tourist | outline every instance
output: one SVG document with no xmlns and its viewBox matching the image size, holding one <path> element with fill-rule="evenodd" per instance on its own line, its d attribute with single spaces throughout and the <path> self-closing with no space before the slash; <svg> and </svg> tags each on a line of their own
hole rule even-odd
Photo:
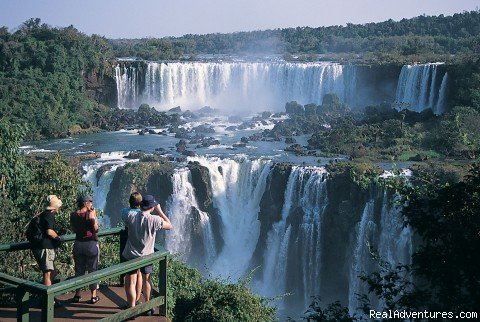
<svg viewBox="0 0 480 322">
<path fill-rule="evenodd" d="M 79 276 L 83 275 L 87 272 L 91 273 L 92 272 L 97 271 L 99 262 L 99 251 L 97 234 L 99 227 L 96 215 L 96 212 L 93 206 L 93 198 L 89 195 L 85 195 L 77 198 L 77 210 L 71 214 L 70 219 L 71 226 L 76 235 L 73 250 L 73 256 L 75 264 L 75 276 Z M 94 304 L 99 301 L 99 297 L 97 295 L 98 283 L 90 284 L 91 298 L 88 302 L 90 304 Z M 80 289 L 77 289 L 75 294 L 71 301 L 72 302 L 77 303 L 81 300 Z"/>
<path fill-rule="evenodd" d="M 125 259 L 130 260 L 154 253 L 154 248 L 156 233 L 157 230 L 164 229 L 168 230 L 172 228 L 170 220 L 163 212 L 161 208 L 152 195 L 147 195 L 143 197 L 140 205 L 141 213 L 130 212 L 123 221 L 128 230 L 128 237 L 127 242 L 122 254 Z M 137 283 L 136 285 L 138 269 L 127 273 L 125 280 L 125 285 L 128 307 L 135 307 L 137 296 Z M 154 269 L 151 264 L 140 269 L 142 274 L 143 286 L 143 294 L 146 302 L 150 300 L 151 287 L 150 275 Z M 150 215 L 155 209 L 159 216 Z M 147 315 L 152 315 L 154 311 L 152 309 L 147 312 Z"/>
<path fill-rule="evenodd" d="M 142 195 L 138 192 L 133 192 L 129 198 L 129 207 L 123 208 L 121 212 L 121 216 L 123 223 L 128 217 L 130 213 L 133 217 L 138 214 L 141 213 L 140 206 L 142 199 Z M 142 274 L 139 270 L 137 273 L 136 290 L 136 305 L 140 304 L 140 300 L 142 288 Z M 121 255 L 120 262 L 124 262 L 128 260 Z M 127 293 L 127 285 L 125 282 L 125 290 Z M 128 229 L 129 228 L 125 227 L 127 235 L 128 235 Z"/>
<path fill-rule="evenodd" d="M 36 244 L 31 244 L 32 253 L 43 274 L 43 283 L 46 287 L 51 285 L 56 275 L 55 260 L 55 249 L 59 247 L 63 242 L 63 237 L 58 235 L 56 225 L 55 216 L 58 210 L 62 205 L 62 201 L 55 195 L 48 195 L 46 199 L 46 209 L 39 215 L 40 221 L 40 227 L 42 231 L 42 239 Z M 55 301 L 55 305 L 58 306 L 59 302 Z"/>
</svg>

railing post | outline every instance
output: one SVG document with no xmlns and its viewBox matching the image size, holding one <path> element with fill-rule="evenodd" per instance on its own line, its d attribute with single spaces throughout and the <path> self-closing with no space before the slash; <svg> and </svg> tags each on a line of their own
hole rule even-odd
<svg viewBox="0 0 480 322">
<path fill-rule="evenodd" d="M 162 316 L 167 316 L 167 256 L 166 256 L 160 260 L 159 265 L 159 275 L 158 277 L 159 283 L 158 287 L 159 291 L 159 296 L 163 296 L 164 297 L 164 301 L 163 305 L 159 306 L 159 315 Z"/>
<path fill-rule="evenodd" d="M 120 242 L 120 246 L 119 253 L 120 251 L 119 257 L 121 262 L 121 260 L 123 251 L 126 245 L 128 236 L 126 229 L 122 230 L 121 230 L 119 234 Z M 121 274 L 119 278 L 120 278 L 120 282 L 119 280 L 120 286 L 124 286 L 124 278 L 125 274 Z"/>
<path fill-rule="evenodd" d="M 17 312 L 17 322 L 28 322 L 29 320 L 29 292 L 19 287 L 17 290 L 16 294 Z"/>
<path fill-rule="evenodd" d="M 44 322 L 53 322 L 54 318 L 54 295 L 52 294 L 43 294 L 42 296 L 41 305 L 42 309 L 41 316 L 41 321 Z"/>
</svg>

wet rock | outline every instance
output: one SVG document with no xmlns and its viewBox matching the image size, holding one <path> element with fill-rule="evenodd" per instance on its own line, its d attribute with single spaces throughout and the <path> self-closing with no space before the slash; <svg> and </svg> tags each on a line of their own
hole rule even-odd
<svg viewBox="0 0 480 322">
<path fill-rule="evenodd" d="M 240 123 L 242 122 L 242 118 L 238 116 L 232 116 L 228 117 L 228 122 L 233 123 Z"/>
<path fill-rule="evenodd" d="M 182 155 L 184 155 L 188 157 L 195 157 L 196 155 L 197 154 L 193 151 L 186 150 L 182 152 Z"/>
<path fill-rule="evenodd" d="M 145 155 L 145 152 L 141 151 L 132 151 L 126 156 L 125 157 L 125 158 L 130 159 L 139 159 Z"/>
<path fill-rule="evenodd" d="M 296 140 L 295 139 L 291 137 L 287 137 L 286 139 L 285 137 L 285 143 L 288 144 L 292 144 L 296 143 Z"/>
<path fill-rule="evenodd" d="M 101 177 L 102 177 L 104 173 L 109 172 L 112 167 L 111 163 L 106 165 L 102 165 L 97 171 L 95 177 L 96 175 L 96 183 L 97 187 L 99 185 L 99 181 Z"/>
<path fill-rule="evenodd" d="M 176 151 L 182 153 L 187 150 L 186 149 L 187 145 L 185 140 L 181 139 L 175 146 L 176 146 Z"/>
<path fill-rule="evenodd" d="M 197 133 L 215 133 L 215 131 L 212 126 L 206 125 L 200 125 L 191 129 Z"/>
<path fill-rule="evenodd" d="M 263 119 L 267 119 L 271 117 L 272 113 L 268 111 L 263 111 L 261 115 Z"/>
<path fill-rule="evenodd" d="M 170 113 L 181 113 L 182 111 L 180 106 L 178 106 L 173 108 L 172 108 L 167 111 Z"/>
<path fill-rule="evenodd" d="M 294 144 L 285 148 L 285 151 L 293 152 L 297 154 L 303 154 L 304 152 L 304 148 L 299 144 Z"/>
</svg>

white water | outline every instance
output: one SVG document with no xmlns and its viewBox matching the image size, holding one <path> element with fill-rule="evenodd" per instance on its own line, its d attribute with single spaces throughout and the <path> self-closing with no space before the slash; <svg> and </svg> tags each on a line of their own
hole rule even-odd
<svg viewBox="0 0 480 322">
<path fill-rule="evenodd" d="M 304 307 L 309 305 L 311 295 L 320 295 L 321 278 L 320 274 L 322 265 L 321 260 L 322 249 L 321 240 L 321 231 L 323 220 L 322 215 L 328 203 L 326 188 L 326 172 L 324 168 L 314 167 L 300 167 L 294 166 L 288 179 L 281 220 L 274 224 L 268 236 L 263 273 L 263 280 L 258 283 L 257 288 L 261 290 L 261 293 L 270 296 L 276 296 L 290 292 L 294 293 Z M 286 286 L 288 275 L 287 266 L 289 262 L 297 262 L 297 269 L 302 270 L 301 278 L 294 282 L 299 285 L 292 290 Z M 296 236 L 292 236 L 293 227 L 288 222 L 289 217 L 300 208 L 303 214 Z M 281 308 L 285 308 L 284 302 L 280 301 L 277 305 Z M 292 247 L 296 250 L 289 257 Z"/>
<path fill-rule="evenodd" d="M 445 73 L 444 78 L 443 76 L 439 92 L 439 98 L 434 112 L 437 114 L 441 114 L 445 112 L 445 101 L 446 91 L 448 80 L 448 73 Z"/>
<path fill-rule="evenodd" d="M 180 254 L 186 260 L 191 254 L 192 243 L 191 236 L 194 230 L 200 229 L 203 240 L 205 255 L 205 264 L 211 262 L 216 256 L 216 252 L 209 214 L 200 210 L 191 181 L 190 172 L 186 169 L 179 169 L 175 171 L 172 179 L 173 183 L 173 193 L 166 207 L 166 211 L 169 215 L 175 229 L 170 232 L 166 241 L 166 249 L 173 253 Z M 199 225 L 195 225 L 191 212 L 192 207 L 196 209 L 200 215 L 200 221 Z"/>
<path fill-rule="evenodd" d="M 222 235 L 225 245 L 209 269 L 214 276 L 228 277 L 236 280 L 246 274 L 250 259 L 258 240 L 260 229 L 260 223 L 257 219 L 260 201 L 266 186 L 266 179 L 270 171 L 270 161 L 258 159 L 253 161 L 246 159 L 235 160 L 214 158 L 210 159 L 201 157 L 189 159 L 198 162 L 209 169 L 213 195 L 213 204 L 218 209 L 222 222 Z"/>
<path fill-rule="evenodd" d="M 323 262 L 322 255 L 329 252 L 328 244 L 323 244 L 322 232 L 329 229 L 324 222 L 325 209 L 329 204 L 325 169 L 321 167 L 309 167 L 293 166 L 284 193 L 284 200 L 279 221 L 274 223 L 268 233 L 259 271 L 255 275 L 253 289 L 262 295 L 271 296 L 293 293 L 296 308 L 305 308 L 310 304 L 311 296 L 322 295 L 322 283 L 331 278 L 342 280 L 348 285 L 348 294 L 328 294 L 346 300 L 351 313 L 357 312 L 358 302 L 354 293 L 365 293 L 366 287 L 357 277 L 362 273 L 370 273 L 374 269 L 366 244 L 373 243 L 382 258 L 393 264 L 409 264 L 411 259 L 411 232 L 409 228 L 402 228 L 399 209 L 390 206 L 387 195 L 370 200 L 363 207 L 363 211 L 356 225 L 355 238 L 348 254 L 350 267 L 336 267 L 336 262 Z M 249 160 L 244 157 L 233 159 L 225 159 L 206 157 L 194 157 L 187 160 L 196 161 L 209 169 L 213 203 L 218 210 L 221 221 L 220 233 L 224 243 L 223 248 L 217 250 L 215 233 L 210 215 L 200 211 L 188 167 L 175 170 L 173 177 L 173 193 L 167 203 L 166 211 L 170 216 L 175 228 L 167 233 L 166 246 L 172 253 L 178 253 L 187 260 L 195 257 L 195 262 L 191 262 L 208 275 L 236 280 L 248 274 L 252 266 L 251 260 L 260 236 L 259 208 L 271 169 L 271 161 L 259 159 Z M 291 310 L 288 297 L 275 303 L 280 310 Z M 335 276 L 322 276 L 323 266 L 339 271 Z M 199 216 L 192 216 L 192 207 L 198 211 Z M 191 252 L 201 246 L 202 254 Z M 381 207 L 376 207 L 375 202 L 382 202 Z M 375 216 L 374 209 L 382 211 Z M 106 186 L 98 187 L 109 191 Z"/>
<path fill-rule="evenodd" d="M 102 153 L 100 158 L 86 163 L 83 167 L 84 172 L 83 179 L 88 182 L 89 182 L 92 188 L 93 196 L 93 204 L 96 209 L 103 211 L 105 207 L 107 197 L 115 172 L 118 167 L 130 162 L 135 162 L 139 160 L 135 159 L 123 159 L 129 152 L 114 152 L 110 153 Z M 110 218 L 107 216 L 103 216 L 99 218 L 99 222 L 102 227 L 110 227 Z M 102 166 L 108 165 L 109 169 L 102 173 L 100 177 L 97 180 L 97 173 Z"/>
<path fill-rule="evenodd" d="M 443 76 L 441 85 L 438 84 L 438 67 L 443 63 L 427 63 L 429 64 L 406 65 L 402 67 L 398 82 L 395 101 L 398 105 L 398 109 L 408 109 L 420 112 L 430 107 L 437 115 L 443 112 L 447 82 L 446 72 Z"/>
<path fill-rule="evenodd" d="M 133 104 L 137 102 L 138 91 L 137 78 L 137 71 L 135 67 L 120 67 L 118 64 L 115 68 L 115 75 L 117 90 L 117 104 L 119 108 L 126 108 Z"/>
<path fill-rule="evenodd" d="M 373 216 L 374 216 L 374 201 L 370 200 L 365 206 L 361 219 L 357 227 L 357 233 L 356 242 L 353 255 L 353 261 L 350 273 L 349 293 L 348 302 L 348 307 L 351 314 L 358 312 L 359 302 L 357 298 L 357 294 L 364 294 L 366 289 L 364 283 L 357 277 L 368 272 L 367 264 L 371 259 L 367 245 L 367 242 L 372 242 L 376 226 Z"/>
<path fill-rule="evenodd" d="M 356 72 L 355 67 L 342 65 L 335 63 L 279 63 L 255 62 L 249 63 L 235 62 L 223 63 L 215 62 L 163 63 L 149 62 L 146 68 L 145 77 L 145 86 L 143 92 L 139 94 L 133 92 L 138 87 L 131 85 L 137 82 L 133 78 L 136 73 L 132 70 L 116 68 L 116 76 L 119 107 L 137 107 L 141 102 L 145 102 L 159 109 L 168 109 L 179 105 L 183 109 L 209 106 L 230 112 L 238 112 L 271 110 L 282 111 L 286 102 L 295 100 L 301 104 L 315 103 L 320 105 L 326 93 L 336 93 L 344 103 L 354 103 L 356 91 Z"/>
</svg>

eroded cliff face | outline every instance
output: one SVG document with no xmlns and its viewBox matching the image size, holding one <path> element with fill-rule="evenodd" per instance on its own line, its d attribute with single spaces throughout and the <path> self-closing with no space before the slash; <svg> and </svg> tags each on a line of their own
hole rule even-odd
<svg viewBox="0 0 480 322">
<path fill-rule="evenodd" d="M 91 71 L 84 73 L 84 77 L 86 89 L 86 93 L 88 97 L 102 104 L 113 107 L 117 105 L 117 91 L 116 82 L 114 78 L 113 72 L 111 68 L 109 68 L 106 73 L 100 73 L 97 71 Z"/>
<path fill-rule="evenodd" d="M 110 216 L 110 222 L 112 227 L 117 226 L 121 221 L 121 209 L 129 206 L 128 202 L 130 194 L 135 191 L 145 194 L 152 194 L 165 210 L 166 202 L 173 191 L 171 178 L 175 167 L 170 162 L 140 162 L 138 163 L 132 163 L 117 169 L 113 178 L 107 198 L 105 209 L 105 213 Z"/>
<path fill-rule="evenodd" d="M 285 192 L 289 176 L 292 170 L 292 166 L 287 164 L 277 164 L 272 166 L 271 171 L 267 179 L 267 186 L 260 202 L 260 210 L 258 215 L 258 219 L 260 222 L 260 235 L 254 252 L 251 261 L 251 265 L 252 269 L 262 264 L 268 236 L 268 233 L 271 229 L 274 223 L 281 220 L 282 209 L 285 201 Z"/>
<path fill-rule="evenodd" d="M 214 239 L 215 251 L 217 254 L 221 250 L 224 245 L 224 241 L 222 235 L 222 221 L 217 209 L 213 204 L 213 198 L 212 187 L 210 179 L 210 174 L 208 168 L 201 165 L 197 162 L 189 162 L 188 167 L 191 176 L 192 184 L 194 188 L 198 206 L 200 211 L 208 213 L 210 220 Z M 198 233 L 194 236 L 194 240 L 199 241 L 194 244 L 198 247 L 192 251 L 192 254 L 201 254 L 205 248 L 203 237 L 200 235 L 198 230 L 194 228 L 193 231 Z M 200 215 L 197 209 L 192 207 L 192 213 L 195 219 L 195 227 L 198 227 L 200 223 Z"/>
</svg>

